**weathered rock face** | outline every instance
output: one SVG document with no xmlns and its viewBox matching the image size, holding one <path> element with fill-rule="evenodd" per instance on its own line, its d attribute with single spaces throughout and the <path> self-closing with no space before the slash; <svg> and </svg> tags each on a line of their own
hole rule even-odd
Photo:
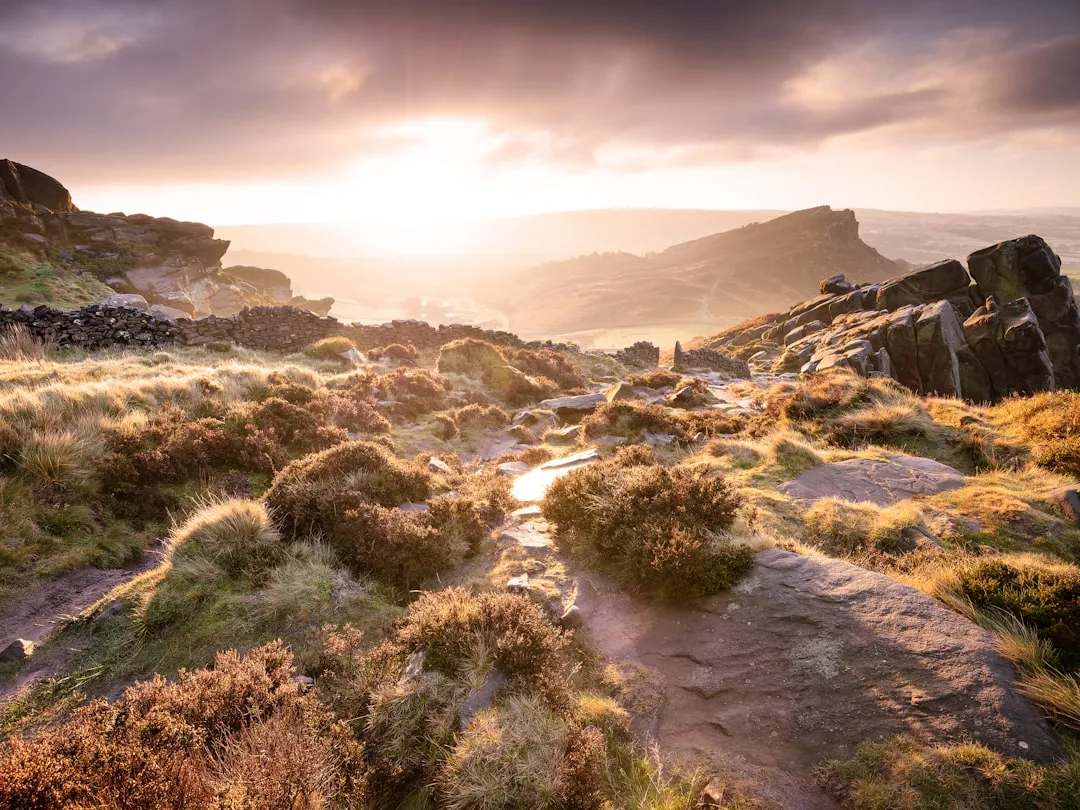
<svg viewBox="0 0 1080 810">
<path fill-rule="evenodd" d="M 72 202 L 71 195 L 65 187 L 53 178 L 33 168 L 5 159 L 0 161 L 0 189 L 9 197 L 18 202 L 30 205 L 39 205 L 56 212 L 67 212 L 76 210 Z"/>
<path fill-rule="evenodd" d="M 310 301 L 292 294 L 290 279 L 279 271 L 252 267 L 221 268 L 221 260 L 229 247 L 229 241 L 215 238 L 213 228 L 203 224 L 145 215 L 101 214 L 77 210 L 66 188 L 48 175 L 9 160 L 0 160 L 0 219 L 15 236 L 20 248 L 33 250 L 57 266 L 58 272 L 89 273 L 120 293 L 143 295 L 151 304 L 169 307 L 195 316 L 236 314 L 251 305 L 294 305 L 326 315 L 333 300 Z"/>
<path fill-rule="evenodd" d="M 978 251 L 969 256 L 970 276 L 959 261 L 949 260 L 912 271 L 898 278 L 842 292 L 827 278 L 821 288 L 838 290 L 809 300 L 763 323 L 758 319 L 744 329 L 733 328 L 705 345 L 730 350 L 741 357 L 773 357 L 773 372 L 814 372 L 842 366 L 861 374 L 890 376 L 919 393 L 961 397 L 977 402 L 994 402 L 1013 393 L 1029 393 L 1060 388 L 1080 388 L 1080 313 L 1068 278 L 1060 275 L 1060 260 L 1040 237 L 1027 236 Z"/>
<path fill-rule="evenodd" d="M 819 465 L 803 472 L 793 480 L 779 485 L 777 489 L 795 500 L 811 501 L 827 497 L 837 497 L 854 502 L 871 502 L 883 507 L 915 496 L 935 494 L 963 486 L 963 475 L 957 470 L 934 460 L 901 454 L 890 454 L 884 460 L 859 458 Z"/>
<path fill-rule="evenodd" d="M 1060 275 L 1061 261 L 1041 237 L 1029 235 L 977 251 L 968 257 L 969 268 L 982 298 L 992 296 L 999 302 L 1009 302 L 1025 297 L 1044 337 L 1058 387 L 1080 388 L 1080 316 L 1069 278 Z"/>
</svg>

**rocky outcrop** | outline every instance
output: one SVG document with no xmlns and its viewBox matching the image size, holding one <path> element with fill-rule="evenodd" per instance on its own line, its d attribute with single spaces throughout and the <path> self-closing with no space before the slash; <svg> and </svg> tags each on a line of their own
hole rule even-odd
<svg viewBox="0 0 1080 810">
<path fill-rule="evenodd" d="M 215 238 L 213 228 L 203 224 L 141 214 L 102 214 L 77 210 L 66 188 L 53 178 L 27 166 L 0 159 L 0 222 L 5 226 L 0 245 L 14 239 L 17 248 L 37 253 L 41 259 L 53 263 L 58 273 L 90 274 L 119 293 L 142 295 L 151 304 L 185 312 L 190 316 L 233 315 L 252 305 L 293 305 L 327 315 L 333 299 L 313 301 L 293 295 L 289 278 L 277 270 L 242 266 L 222 268 L 221 261 L 229 247 L 229 241 Z"/>
<path fill-rule="evenodd" d="M 674 352 L 674 360 L 673 367 L 675 371 L 696 370 L 705 370 L 716 371 L 730 377 L 749 378 L 750 374 L 749 366 L 746 361 L 723 353 L 713 349 L 698 349 L 684 350 L 680 342 L 676 342 Z"/>
<path fill-rule="evenodd" d="M 786 312 L 731 329 L 704 345 L 731 351 L 741 357 L 755 356 L 758 364 L 771 357 L 773 372 L 814 372 L 842 366 L 864 375 L 890 376 L 921 394 L 962 397 L 975 402 L 994 402 L 1011 394 L 1080 387 L 1080 316 L 1069 279 L 1060 273 L 1060 260 L 1040 237 L 1028 236 L 979 250 L 968 257 L 970 274 L 958 260 L 941 261 L 878 284 L 857 286 L 844 293 L 833 276 L 823 281 L 820 288 L 834 290 L 792 307 Z"/>
</svg>

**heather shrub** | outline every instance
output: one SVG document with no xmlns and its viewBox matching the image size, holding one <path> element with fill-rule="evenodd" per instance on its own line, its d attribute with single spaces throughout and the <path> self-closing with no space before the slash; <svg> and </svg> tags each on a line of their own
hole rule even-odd
<svg viewBox="0 0 1080 810">
<path fill-rule="evenodd" d="M 553 381 L 562 390 L 584 388 L 588 382 L 571 361 L 562 354 L 548 349 L 534 350 L 522 348 L 517 349 L 505 347 L 499 350 L 506 363 L 528 375 Z"/>
<path fill-rule="evenodd" d="M 1063 666 L 1071 670 L 1080 669 L 1080 572 L 1073 568 L 1044 566 L 999 560 L 991 558 L 978 561 L 958 572 L 957 591 L 978 607 L 1004 610 L 1019 618 L 1053 645 Z"/>
<path fill-rule="evenodd" d="M 656 369 L 651 371 L 635 375 L 628 377 L 626 381 L 629 385 L 653 388 L 673 387 L 681 381 L 682 377 L 679 373 L 662 369 Z"/>
<path fill-rule="evenodd" d="M 495 405 L 483 405 L 472 403 L 457 409 L 454 413 L 454 417 L 457 423 L 462 429 L 475 428 L 494 428 L 505 427 L 511 419 L 504 410 Z"/>
<path fill-rule="evenodd" d="M 456 373 L 471 376 L 482 376 L 489 368 L 505 365 L 506 361 L 494 345 L 474 338 L 464 338 L 447 343 L 440 349 L 436 366 L 440 373 Z"/>
<path fill-rule="evenodd" d="M 418 357 L 418 352 L 414 346 L 394 343 L 386 346 L 372 348 L 366 352 L 367 356 L 374 359 L 381 359 L 401 363 L 415 363 Z"/>
<path fill-rule="evenodd" d="M 450 440 L 455 438 L 460 435 L 460 429 L 458 423 L 453 414 L 447 413 L 437 414 L 434 418 L 434 427 L 433 431 L 436 437 L 445 440 Z"/>
<path fill-rule="evenodd" d="M 427 652 L 425 667 L 453 678 L 479 649 L 487 650 L 498 667 L 509 676 L 540 680 L 564 673 L 567 665 L 566 638 L 537 604 L 522 596 L 508 593 L 487 592 L 473 595 L 459 588 L 451 588 L 441 591 L 425 593 L 410 606 L 404 623 L 389 641 L 389 648 L 400 658 L 419 649 Z"/>
<path fill-rule="evenodd" d="M 684 598 L 713 593 L 731 584 L 752 565 L 752 551 L 724 540 L 719 533 L 732 525 L 741 500 L 723 478 L 689 467 L 666 468 L 629 455 L 572 471 L 552 484 L 543 502 L 543 516 L 554 523 L 560 546 L 612 570 L 625 585 L 666 598 Z"/>
<path fill-rule="evenodd" d="M 558 394 L 558 385 L 549 379 L 542 377 L 533 377 L 511 366 L 504 364 L 488 368 L 481 377 L 481 381 L 513 408 L 535 403 Z"/>
<path fill-rule="evenodd" d="M 374 504 L 390 508 L 404 502 L 425 500 L 429 496 L 430 475 L 419 467 L 398 460 L 384 447 L 372 442 L 346 442 L 330 449 L 295 460 L 282 469 L 274 478 L 263 498 L 288 537 L 300 537 L 313 532 L 328 533 L 343 512 L 362 504 Z"/>
<path fill-rule="evenodd" d="M 303 354 L 316 359 L 333 360 L 342 360 L 341 354 L 356 349 L 354 342 L 345 336 L 332 336 L 314 342 L 304 347 Z"/>
<path fill-rule="evenodd" d="M 193 547 L 206 554 L 231 575 L 247 574 L 257 576 L 263 574 L 281 559 L 285 548 L 280 534 L 272 522 L 266 506 L 260 502 L 251 500 L 229 499 L 204 505 L 183 524 L 173 531 L 169 542 L 170 554 L 183 554 Z"/>
<path fill-rule="evenodd" d="M 75 711 L 70 719 L 27 739 L 13 738 L 6 743 L 0 768 L 0 806 L 17 808 L 52 807 L 121 807 L 133 810 L 241 807 L 252 806 L 228 801 L 252 791 L 264 796 L 283 795 L 289 783 L 316 786 L 327 807 L 363 801 L 364 775 L 359 748 L 315 701 L 301 694 L 289 652 L 276 641 L 243 657 L 233 652 L 219 653 L 213 669 L 181 672 L 173 683 L 160 677 L 129 687 L 113 705 L 99 699 Z M 292 738 L 305 752 L 293 751 L 289 766 L 283 767 L 284 752 L 268 759 L 271 728 L 280 742 Z"/>
<path fill-rule="evenodd" d="M 382 394 L 381 398 L 400 402 L 393 412 L 413 417 L 446 408 L 446 394 L 450 391 L 450 383 L 444 376 L 422 369 L 413 369 L 400 368 L 381 376 L 375 382 L 376 390 Z"/>
<path fill-rule="evenodd" d="M 370 503 L 359 503 L 343 512 L 324 529 L 325 538 L 343 564 L 356 574 L 371 576 L 388 585 L 411 588 L 423 583 L 460 560 L 467 550 L 467 543 L 453 532 L 442 532 L 428 513 L 411 513 Z"/>
</svg>

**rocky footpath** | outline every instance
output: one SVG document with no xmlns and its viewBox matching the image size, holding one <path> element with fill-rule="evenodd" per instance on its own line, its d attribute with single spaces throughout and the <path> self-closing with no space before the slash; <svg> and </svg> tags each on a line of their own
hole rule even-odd
<svg viewBox="0 0 1080 810">
<path fill-rule="evenodd" d="M 967 266 L 956 260 L 945 260 L 877 284 L 854 284 L 839 275 L 821 282 L 822 294 L 778 315 L 765 317 L 727 331 L 706 342 L 707 348 L 724 348 L 776 373 L 820 371 L 841 366 L 861 374 L 892 377 L 920 394 L 961 397 L 976 402 L 993 402 L 1013 394 L 1080 387 L 1080 315 L 1069 279 L 1061 274 L 1061 261 L 1044 240 L 1034 234 L 982 249 L 967 257 Z"/>
<path fill-rule="evenodd" d="M 289 277 L 277 270 L 243 266 L 223 267 L 221 261 L 229 247 L 229 241 L 215 238 L 213 228 L 203 224 L 145 215 L 102 214 L 77 210 L 67 189 L 57 180 L 33 168 L 8 160 L 0 160 L 0 247 L 5 242 L 55 266 L 58 272 L 88 273 L 120 293 L 137 293 L 153 303 L 198 317 L 211 314 L 232 315 L 251 305 L 294 305 L 326 315 L 333 299 L 310 300 L 293 295 Z"/>
</svg>

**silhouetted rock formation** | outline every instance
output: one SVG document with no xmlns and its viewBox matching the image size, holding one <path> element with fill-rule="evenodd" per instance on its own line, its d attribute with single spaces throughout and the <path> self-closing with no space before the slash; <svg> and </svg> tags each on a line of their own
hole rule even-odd
<svg viewBox="0 0 1080 810">
<path fill-rule="evenodd" d="M 755 363 L 769 362 L 774 372 L 810 372 L 845 366 L 860 374 L 890 376 L 919 393 L 961 397 L 978 402 L 994 402 L 1010 394 L 1080 387 L 1080 316 L 1069 279 L 1060 273 L 1060 260 L 1041 237 L 1030 235 L 976 251 L 967 258 L 968 270 L 957 260 L 946 260 L 876 284 L 855 286 L 850 292 L 841 292 L 834 277 L 824 280 L 820 288 L 837 290 L 792 307 L 787 312 L 729 330 L 706 342 L 706 347 L 731 349 L 743 357 L 755 357 Z"/>
<path fill-rule="evenodd" d="M 17 247 L 34 251 L 56 263 L 60 272 L 89 272 L 119 293 L 138 293 L 151 303 L 183 311 L 195 316 L 235 314 L 250 305 L 295 305 L 326 315 L 334 300 L 311 301 L 293 295 L 289 278 L 277 270 L 241 266 L 223 269 L 220 263 L 231 243 L 214 237 L 214 229 L 204 224 L 145 215 L 101 214 L 77 210 L 66 188 L 55 179 L 35 169 L 7 160 L 0 160 L 0 224 L 6 241 L 14 241 Z"/>
</svg>

